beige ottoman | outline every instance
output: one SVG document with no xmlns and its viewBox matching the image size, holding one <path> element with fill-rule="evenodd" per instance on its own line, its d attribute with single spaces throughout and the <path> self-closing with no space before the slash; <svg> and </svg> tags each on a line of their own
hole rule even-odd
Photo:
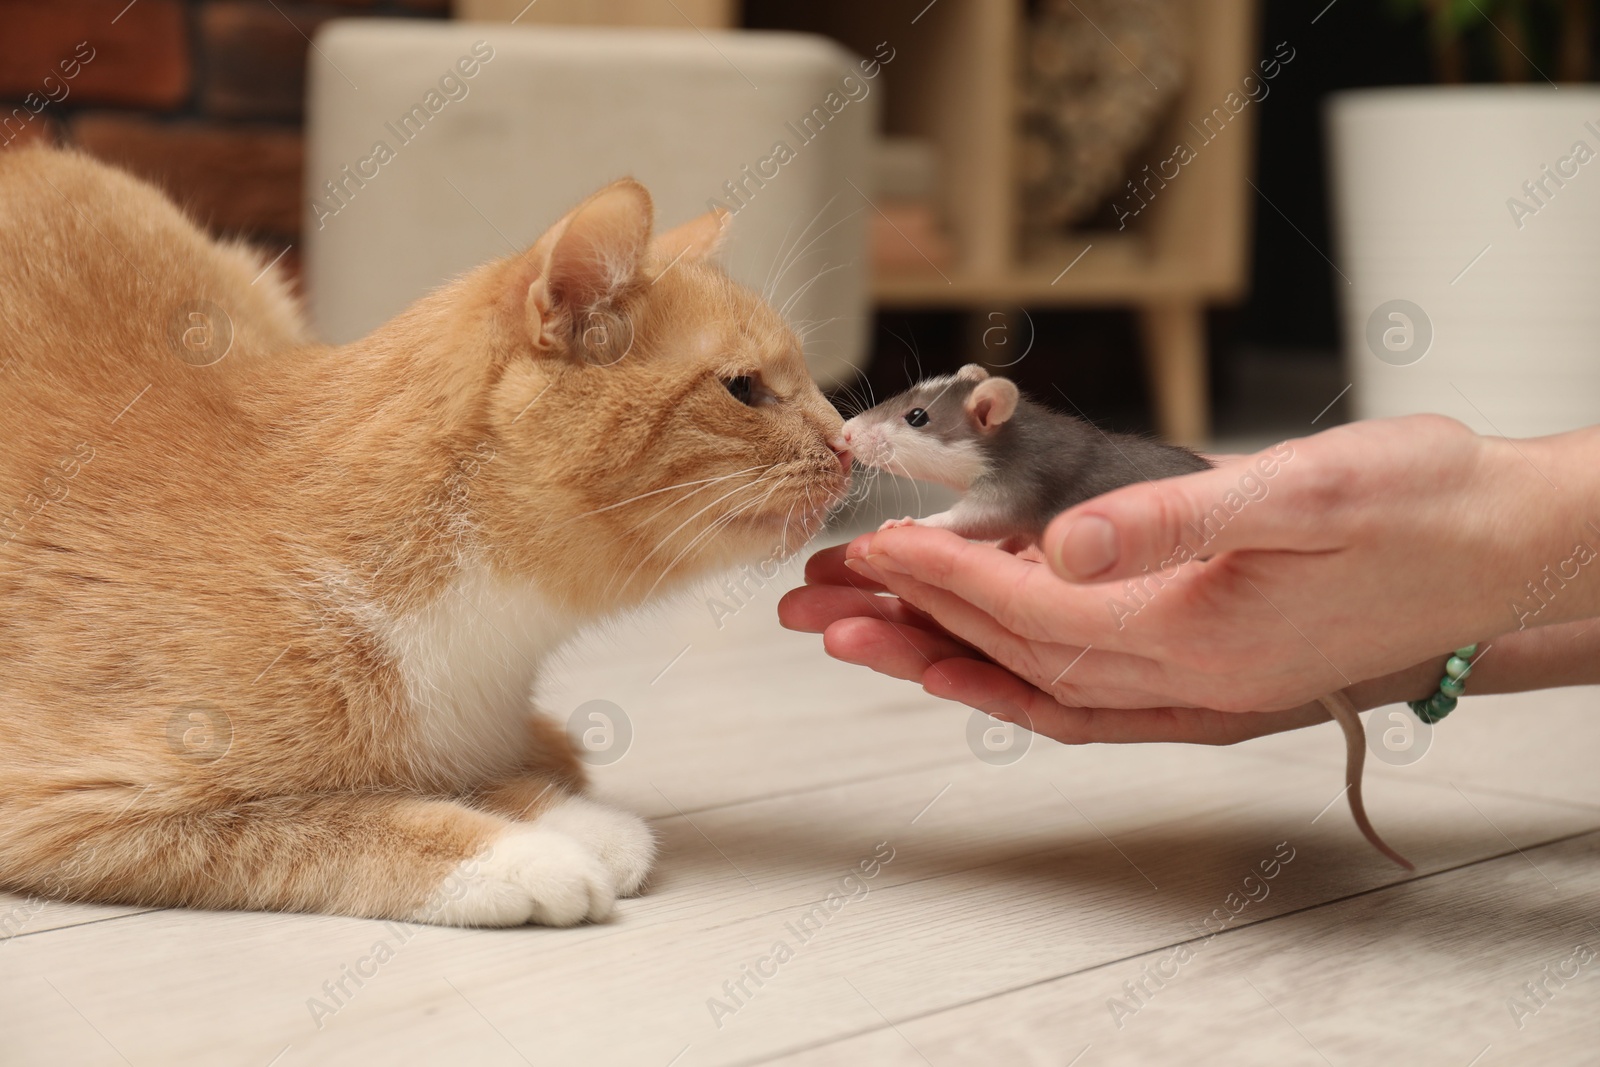
<svg viewBox="0 0 1600 1067">
<path fill-rule="evenodd" d="M 673 226 L 718 202 L 736 213 L 724 262 L 733 276 L 770 294 L 797 327 L 807 330 L 806 352 L 815 376 L 826 386 L 848 379 L 864 362 L 869 314 L 865 245 L 869 152 L 883 86 L 876 70 L 823 38 L 794 34 L 553 28 L 366 19 L 330 22 L 318 33 L 309 62 L 304 264 L 312 319 L 324 339 L 340 343 L 360 336 L 439 283 L 486 260 L 527 246 L 565 210 L 611 179 L 632 174 L 653 192 L 659 227 Z"/>
</svg>

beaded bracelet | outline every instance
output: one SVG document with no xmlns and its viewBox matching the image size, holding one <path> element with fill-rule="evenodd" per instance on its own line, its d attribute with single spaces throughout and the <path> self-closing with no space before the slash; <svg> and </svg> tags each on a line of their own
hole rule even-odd
<svg viewBox="0 0 1600 1067">
<path fill-rule="evenodd" d="M 1459 697 L 1463 695 L 1465 681 L 1471 671 L 1471 658 L 1477 654 L 1477 645 L 1473 644 L 1456 650 L 1446 662 L 1438 690 L 1426 699 L 1409 701 L 1408 705 L 1422 722 L 1430 724 L 1436 723 L 1448 715 L 1456 707 Z"/>
</svg>

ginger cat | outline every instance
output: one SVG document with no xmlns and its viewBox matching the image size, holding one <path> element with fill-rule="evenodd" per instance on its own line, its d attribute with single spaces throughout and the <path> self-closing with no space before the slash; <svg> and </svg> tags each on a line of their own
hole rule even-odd
<svg viewBox="0 0 1600 1067">
<path fill-rule="evenodd" d="M 576 630 L 717 570 L 808 539 L 847 487 L 840 418 L 810 381 L 796 337 L 769 305 L 709 263 L 723 226 L 710 214 L 651 239 L 652 202 L 637 182 L 618 180 L 565 215 L 526 252 L 491 263 L 437 290 L 364 339 L 339 348 L 312 343 L 283 282 L 246 248 L 211 241 L 154 188 L 74 153 L 31 148 L 0 156 L 0 889 L 122 904 L 300 911 L 464 925 L 567 924 L 606 918 L 616 897 L 638 892 L 653 860 L 653 837 L 640 818 L 584 798 L 585 774 L 562 729 L 529 704 L 543 661 Z"/>
</svg>

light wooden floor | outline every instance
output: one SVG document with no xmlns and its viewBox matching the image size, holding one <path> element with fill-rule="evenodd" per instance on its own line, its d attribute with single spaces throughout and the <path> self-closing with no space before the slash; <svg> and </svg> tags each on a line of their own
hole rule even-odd
<svg viewBox="0 0 1600 1067">
<path fill-rule="evenodd" d="M 635 736 L 625 758 L 596 772 L 602 794 L 649 815 L 665 846 L 653 889 L 608 924 L 564 931 L 403 928 L 339 918 L 110 909 L 0 899 L 26 930 L 0 945 L 0 1065 L 597 1064 L 1076 1064 L 1591 1064 L 1600 1061 L 1600 721 L 1595 690 L 1467 699 L 1412 767 L 1368 763 L 1369 803 L 1376 825 L 1422 868 L 1409 879 L 1367 847 L 1339 802 L 1342 748 L 1332 724 L 1231 749 L 1166 746 L 1068 748 L 1037 740 L 1018 763 L 993 767 L 968 749 L 966 710 L 824 658 L 817 639 L 780 630 L 771 586 L 717 628 L 704 601 L 688 601 L 587 643 L 559 670 L 543 701 L 564 716 L 587 699 L 610 699 L 630 716 Z M 371 954 L 383 938 L 395 952 L 319 1028 L 307 1002 Z M 1564 986 L 1549 978 L 1582 944 L 1596 955 Z M 870 878 L 842 881 L 875 853 L 893 856 Z M 1267 881 L 1245 883 L 1260 863 L 1293 852 Z M 832 909 L 803 928 L 802 918 L 844 886 Z M 1522 984 L 1544 980 L 1547 992 L 1532 1000 Z M 1128 999 L 1124 984 L 1143 981 L 1148 994 Z M 783 963 L 762 962 L 785 942 Z M 742 979 L 749 997 L 723 988 Z"/>
</svg>

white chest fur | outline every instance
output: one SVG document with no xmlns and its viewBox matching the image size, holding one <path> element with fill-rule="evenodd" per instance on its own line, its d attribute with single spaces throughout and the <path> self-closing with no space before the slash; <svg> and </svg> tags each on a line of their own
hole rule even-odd
<svg viewBox="0 0 1600 1067">
<path fill-rule="evenodd" d="M 531 690 L 544 660 L 576 630 L 575 621 L 529 583 L 501 580 L 480 563 L 468 563 L 439 597 L 418 611 L 394 620 L 388 640 L 404 677 L 416 731 L 418 767 L 454 778 L 473 780 L 512 767 L 527 746 Z"/>
</svg>

